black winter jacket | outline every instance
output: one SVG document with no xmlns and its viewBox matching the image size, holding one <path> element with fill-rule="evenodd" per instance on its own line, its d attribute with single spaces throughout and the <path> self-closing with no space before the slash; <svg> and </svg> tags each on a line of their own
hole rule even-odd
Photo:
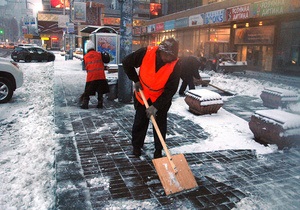
<svg viewBox="0 0 300 210">
<path fill-rule="evenodd" d="M 171 103 L 173 95 L 177 92 L 178 87 L 180 78 L 180 62 L 178 61 L 174 68 L 174 70 L 170 76 L 165 86 L 164 91 L 160 97 L 153 103 L 154 107 L 159 110 L 160 109 L 166 105 L 170 105 L 168 104 Z M 129 79 L 133 81 L 133 82 L 137 82 L 139 81 L 139 77 L 137 73 L 136 68 L 140 67 L 147 50 L 147 47 L 144 47 L 128 55 L 124 58 L 122 62 L 125 73 L 128 75 Z M 152 65 L 156 65 L 156 71 L 157 71 L 165 64 L 161 59 L 158 52 L 156 54 L 156 63 Z"/>
<path fill-rule="evenodd" d="M 186 82 L 189 83 L 193 78 L 194 76 L 196 79 L 200 79 L 201 78 L 198 70 L 201 64 L 200 60 L 197 57 L 193 56 L 185 56 L 187 57 L 182 57 L 180 58 L 181 64 L 181 73 L 180 78 Z"/>
</svg>

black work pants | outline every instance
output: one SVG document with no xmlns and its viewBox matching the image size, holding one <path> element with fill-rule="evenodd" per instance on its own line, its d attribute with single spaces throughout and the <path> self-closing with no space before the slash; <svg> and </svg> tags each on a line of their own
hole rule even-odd
<svg viewBox="0 0 300 210">
<path fill-rule="evenodd" d="M 138 102 L 137 101 L 135 106 L 136 110 L 133 127 L 132 128 L 132 143 L 133 147 L 141 148 L 143 147 L 148 128 L 149 124 L 149 119 L 146 114 L 146 107 Z M 171 105 L 171 102 L 162 109 L 158 110 L 155 118 L 158 126 L 162 135 L 164 139 L 165 140 L 167 128 L 167 114 L 169 109 Z M 154 145 L 156 150 L 162 150 L 163 148 L 161 144 L 153 125 Z M 149 106 L 151 105 L 151 101 L 149 101 Z"/>
<path fill-rule="evenodd" d="M 179 94 L 184 94 L 185 89 L 186 91 L 187 86 L 189 86 L 189 90 L 195 89 L 195 87 L 193 79 L 191 79 L 187 81 L 185 80 L 183 80 L 181 86 L 179 90 Z"/>
</svg>

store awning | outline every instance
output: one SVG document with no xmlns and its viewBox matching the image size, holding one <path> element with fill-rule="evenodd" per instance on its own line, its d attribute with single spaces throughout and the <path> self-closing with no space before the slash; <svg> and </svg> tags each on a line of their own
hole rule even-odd
<svg viewBox="0 0 300 210">
<path fill-rule="evenodd" d="M 86 26 L 86 27 L 80 30 L 80 32 L 87 33 L 113 33 L 117 34 L 117 31 L 111 27 L 105 26 Z"/>
</svg>

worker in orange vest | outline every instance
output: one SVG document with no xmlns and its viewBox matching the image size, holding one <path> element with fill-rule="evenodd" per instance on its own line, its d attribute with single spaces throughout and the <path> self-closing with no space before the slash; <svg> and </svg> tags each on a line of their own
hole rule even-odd
<svg viewBox="0 0 300 210">
<path fill-rule="evenodd" d="M 83 58 L 85 67 L 85 69 L 87 72 L 85 90 L 81 97 L 80 98 L 82 102 L 81 106 L 79 106 L 83 109 L 88 109 L 89 99 L 90 101 L 90 96 L 95 95 L 96 91 L 97 92 L 98 102 L 97 108 L 103 108 L 103 94 L 107 93 L 109 92 L 109 88 L 108 83 L 106 79 L 105 72 L 105 68 L 104 63 L 109 63 L 110 59 L 108 53 L 102 52 L 102 53 L 95 51 L 94 43 L 92 41 L 88 40 L 86 46 L 87 54 L 85 54 Z"/>
<path fill-rule="evenodd" d="M 180 66 L 178 63 L 178 50 L 179 46 L 177 41 L 173 38 L 169 38 L 160 43 L 159 46 L 149 47 L 144 47 L 126 56 L 122 62 L 125 73 L 128 75 L 129 79 L 133 81 L 135 90 L 134 105 L 136 110 L 135 117 L 132 129 L 132 136 L 133 154 L 137 157 L 141 156 L 141 150 L 143 146 L 149 123 L 149 119 L 152 114 L 155 117 L 159 128 L 164 138 L 166 137 L 167 125 L 167 114 L 172 102 L 172 98 L 177 91 L 180 78 Z M 154 158 L 158 158 L 162 157 L 162 146 L 155 130 L 153 128 L 155 150 L 154 154 Z M 147 110 L 139 93 L 139 89 L 142 89 L 150 107 Z M 137 74 L 136 68 L 140 68 Z"/>
</svg>

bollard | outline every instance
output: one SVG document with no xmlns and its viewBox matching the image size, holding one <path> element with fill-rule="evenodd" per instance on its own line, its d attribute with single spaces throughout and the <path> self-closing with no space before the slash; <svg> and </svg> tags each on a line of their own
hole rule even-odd
<svg viewBox="0 0 300 210">
<path fill-rule="evenodd" d="M 87 70 L 85 68 L 85 64 L 83 59 L 81 62 L 82 66 L 82 70 Z"/>
<path fill-rule="evenodd" d="M 132 100 L 133 92 L 133 88 L 132 81 L 129 79 L 124 70 L 122 64 L 119 64 L 118 67 L 118 101 L 124 103 L 130 103 Z"/>
<path fill-rule="evenodd" d="M 73 50 L 71 48 L 69 51 L 69 60 L 73 60 Z"/>
</svg>

